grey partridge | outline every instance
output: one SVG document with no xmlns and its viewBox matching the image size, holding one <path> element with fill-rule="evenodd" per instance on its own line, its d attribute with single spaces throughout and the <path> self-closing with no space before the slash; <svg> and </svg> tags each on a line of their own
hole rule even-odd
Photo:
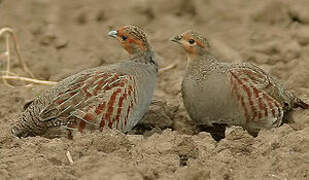
<svg viewBox="0 0 309 180">
<path fill-rule="evenodd" d="M 220 63 L 211 52 L 208 40 L 199 33 L 192 31 L 187 31 L 170 39 L 182 45 L 186 52 L 188 58 L 187 62 L 185 75 L 182 84 L 182 95 L 184 104 L 187 111 L 192 120 L 199 126 L 210 133 L 214 139 L 219 140 L 225 137 L 225 130 L 226 126 L 241 126 L 249 132 L 253 136 L 257 136 L 259 131 L 264 128 L 267 129 L 280 126 L 284 120 L 286 114 L 294 108 L 300 107 L 304 109 L 308 109 L 308 105 L 282 86 L 277 80 L 255 65 L 245 63 L 241 64 Z"/>
<path fill-rule="evenodd" d="M 150 105 L 157 78 L 158 68 L 154 53 L 149 43 L 143 30 L 137 26 L 129 25 L 109 32 L 108 35 L 119 40 L 120 44 L 130 55 L 129 59 L 116 64 L 108 65 L 86 70 L 71 76 L 61 81 L 55 86 L 34 99 L 32 103 L 27 105 L 26 109 L 21 114 L 11 130 L 12 134 L 18 137 L 25 137 L 45 134 L 50 129 L 63 127 L 71 132 L 71 130 L 77 130 L 81 132 L 85 130 L 103 130 L 104 127 L 115 128 L 123 132 L 129 131 L 140 121 Z"/>
</svg>

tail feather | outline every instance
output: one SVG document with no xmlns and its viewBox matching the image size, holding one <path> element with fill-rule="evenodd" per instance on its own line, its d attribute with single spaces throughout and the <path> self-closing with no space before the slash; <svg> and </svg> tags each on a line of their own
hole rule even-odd
<svg viewBox="0 0 309 180">
<path fill-rule="evenodd" d="M 301 107 L 299 108 L 305 109 L 309 109 L 309 104 L 305 103 L 305 102 L 298 98 L 296 98 L 294 104 L 294 108 Z"/>
<path fill-rule="evenodd" d="M 11 133 L 15 136 L 19 138 L 22 138 L 30 136 L 29 129 L 27 129 L 17 125 L 14 125 L 11 129 Z"/>
</svg>

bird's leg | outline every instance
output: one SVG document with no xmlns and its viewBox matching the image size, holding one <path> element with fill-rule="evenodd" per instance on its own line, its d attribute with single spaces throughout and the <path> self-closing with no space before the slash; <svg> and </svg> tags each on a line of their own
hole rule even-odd
<svg viewBox="0 0 309 180">
<path fill-rule="evenodd" d="M 257 137 L 259 133 L 258 131 L 248 131 L 249 134 L 254 137 Z"/>
<path fill-rule="evenodd" d="M 142 135 L 143 134 L 147 131 L 151 131 L 154 127 L 153 128 L 151 124 L 147 124 L 142 122 L 140 123 L 139 123 L 133 127 L 134 134 Z"/>
<path fill-rule="evenodd" d="M 219 141 L 225 138 L 225 134 L 226 126 L 228 125 L 222 124 L 215 124 L 214 122 L 213 126 L 209 126 L 201 125 L 197 127 L 202 131 L 205 131 L 209 133 L 210 133 L 214 140 Z"/>
<path fill-rule="evenodd" d="M 68 129 L 67 132 L 68 132 L 67 137 L 68 139 L 73 140 L 73 137 L 72 130 Z"/>
</svg>

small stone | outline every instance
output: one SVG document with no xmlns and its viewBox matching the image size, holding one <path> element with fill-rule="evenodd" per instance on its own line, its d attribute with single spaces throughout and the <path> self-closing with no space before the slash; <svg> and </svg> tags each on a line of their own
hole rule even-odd
<svg viewBox="0 0 309 180">
<path fill-rule="evenodd" d="M 81 12 L 77 17 L 76 19 L 79 25 L 80 23 L 82 25 L 87 23 L 88 21 L 88 17 L 86 13 L 85 12 Z"/>
<path fill-rule="evenodd" d="M 54 47 L 57 49 L 61 49 L 67 47 L 68 43 L 69 43 L 68 40 L 58 38 L 55 40 Z"/>
<path fill-rule="evenodd" d="M 298 26 L 293 35 L 296 40 L 297 40 L 300 45 L 305 46 L 309 44 L 309 26 Z"/>
<path fill-rule="evenodd" d="M 55 41 L 56 37 L 54 34 L 45 34 L 47 35 L 43 35 L 40 40 L 41 41 L 39 41 L 41 45 L 43 45 L 47 46 L 51 44 Z"/>
<path fill-rule="evenodd" d="M 105 14 L 103 10 L 101 10 L 97 13 L 96 17 L 96 21 L 99 22 L 103 22 L 105 19 Z"/>
<path fill-rule="evenodd" d="M 290 15 L 293 19 L 295 21 L 296 19 L 299 23 L 304 24 L 309 24 L 309 13 L 308 9 L 309 5 L 309 1 L 307 0 L 298 0 L 297 3 L 295 1 L 291 1 L 290 8 Z"/>
</svg>

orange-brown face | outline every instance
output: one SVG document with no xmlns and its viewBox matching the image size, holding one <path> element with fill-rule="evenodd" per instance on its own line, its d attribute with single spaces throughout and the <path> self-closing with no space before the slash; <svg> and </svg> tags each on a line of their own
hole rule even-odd
<svg viewBox="0 0 309 180">
<path fill-rule="evenodd" d="M 202 53 L 208 50 L 208 45 L 207 41 L 203 37 L 198 34 L 191 31 L 187 32 L 186 32 L 180 35 L 178 35 L 171 39 L 171 40 L 180 44 L 181 44 L 186 51 L 188 53 L 192 55 Z"/>
<path fill-rule="evenodd" d="M 133 54 L 137 53 L 141 51 L 145 51 L 147 48 L 147 44 L 145 36 L 142 32 L 141 30 L 134 26 L 126 26 L 117 30 L 111 31 L 107 34 L 110 36 L 118 39 L 121 45 L 129 54 Z"/>
</svg>

